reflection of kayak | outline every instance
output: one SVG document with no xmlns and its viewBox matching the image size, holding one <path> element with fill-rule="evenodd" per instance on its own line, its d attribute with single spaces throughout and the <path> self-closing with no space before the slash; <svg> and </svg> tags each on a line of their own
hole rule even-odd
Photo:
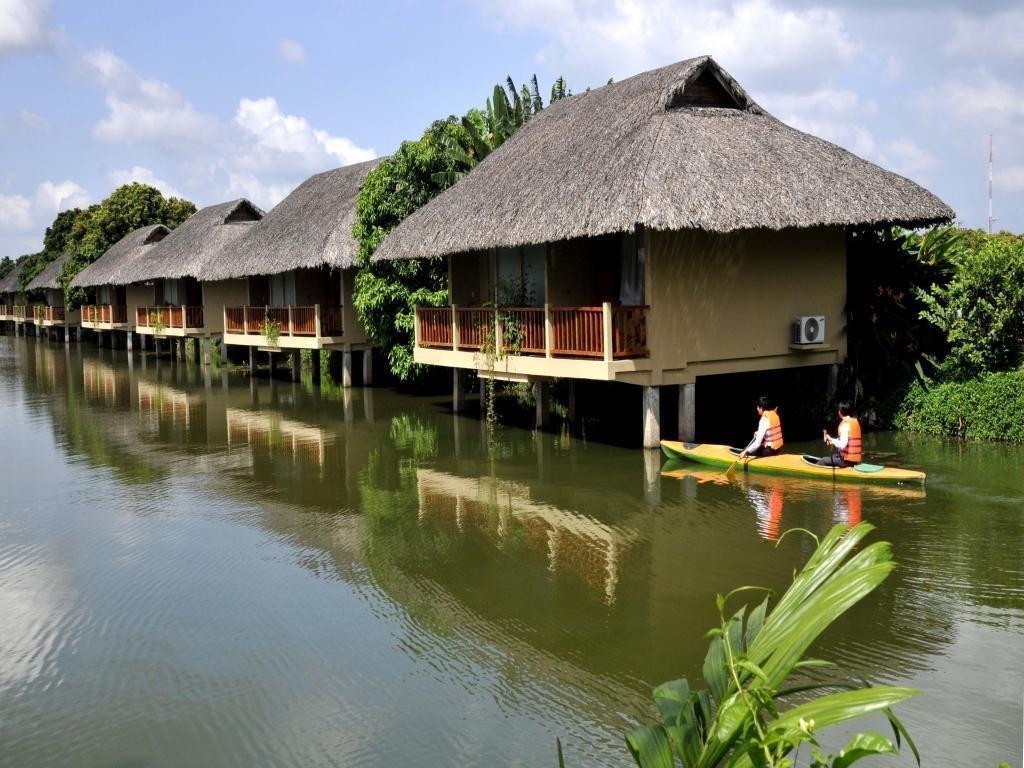
<svg viewBox="0 0 1024 768">
<path fill-rule="evenodd" d="M 868 464 L 859 464 L 854 467 L 838 468 L 817 466 L 813 456 L 793 454 L 781 454 L 776 456 L 747 458 L 738 462 L 737 469 L 749 472 L 816 478 L 824 480 L 865 483 L 891 483 L 924 484 L 925 474 L 919 471 Z M 726 468 L 736 461 L 739 450 L 724 445 L 684 443 L 676 441 L 661 440 L 662 451 L 668 458 L 686 460 L 710 466 Z"/>
</svg>

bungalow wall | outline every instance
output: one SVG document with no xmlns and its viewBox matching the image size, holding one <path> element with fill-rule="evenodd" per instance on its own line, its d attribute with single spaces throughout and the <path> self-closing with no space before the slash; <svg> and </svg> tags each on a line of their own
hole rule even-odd
<svg viewBox="0 0 1024 768">
<path fill-rule="evenodd" d="M 801 230 L 768 231 L 763 230 L 718 234 L 696 231 L 647 233 L 647 261 L 648 343 L 651 354 L 651 383 L 669 384 L 693 382 L 696 376 L 817 365 L 841 361 L 846 353 L 845 321 L 846 271 L 845 233 L 839 227 Z M 827 336 L 818 351 L 795 350 L 790 347 L 792 320 L 802 315 L 825 315 Z"/>
<path fill-rule="evenodd" d="M 204 324 L 207 332 L 221 335 L 224 331 L 224 308 L 229 307 L 243 306 L 249 303 L 249 288 L 247 279 L 234 279 L 228 280 L 206 282 L 202 283 L 202 293 Z"/>
</svg>

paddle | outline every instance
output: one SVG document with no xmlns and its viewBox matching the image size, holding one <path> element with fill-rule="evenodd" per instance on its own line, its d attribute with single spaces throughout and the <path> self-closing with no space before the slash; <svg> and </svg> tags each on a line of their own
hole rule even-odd
<svg viewBox="0 0 1024 768">
<path fill-rule="evenodd" d="M 738 457 L 727 469 L 725 472 L 725 476 L 730 480 L 734 477 L 737 466 L 739 462 Z"/>
</svg>

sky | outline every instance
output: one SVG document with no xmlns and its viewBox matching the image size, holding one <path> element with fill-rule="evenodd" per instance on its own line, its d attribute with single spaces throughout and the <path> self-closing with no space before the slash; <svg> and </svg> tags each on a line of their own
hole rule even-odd
<svg viewBox="0 0 1024 768">
<path fill-rule="evenodd" d="M 101 201 L 115 186 L 135 179 L 203 206 L 245 196 L 267 210 L 314 172 L 390 153 L 403 139 L 416 139 L 432 120 L 482 105 L 494 85 L 510 74 L 518 84 L 536 73 L 544 92 L 562 74 L 575 92 L 696 55 L 711 54 L 769 112 L 795 127 L 821 136 L 924 185 L 954 207 L 962 226 L 987 227 L 988 140 L 994 136 L 994 227 L 1024 232 L 1024 2 L 911 0 L 900 3 L 883 0 L 505 0 L 420 0 L 251 2 L 99 3 L 0 0 L 0 258 L 39 250 L 44 230 L 59 210 Z"/>
</svg>

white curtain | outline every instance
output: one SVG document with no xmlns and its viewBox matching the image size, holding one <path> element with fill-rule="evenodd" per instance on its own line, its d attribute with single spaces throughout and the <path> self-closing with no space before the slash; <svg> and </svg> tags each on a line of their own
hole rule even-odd
<svg viewBox="0 0 1024 768">
<path fill-rule="evenodd" d="M 637 244 L 640 239 L 633 233 L 623 235 L 621 245 L 621 280 L 619 302 L 625 306 L 645 304 L 645 255 L 643 247 Z"/>
</svg>

